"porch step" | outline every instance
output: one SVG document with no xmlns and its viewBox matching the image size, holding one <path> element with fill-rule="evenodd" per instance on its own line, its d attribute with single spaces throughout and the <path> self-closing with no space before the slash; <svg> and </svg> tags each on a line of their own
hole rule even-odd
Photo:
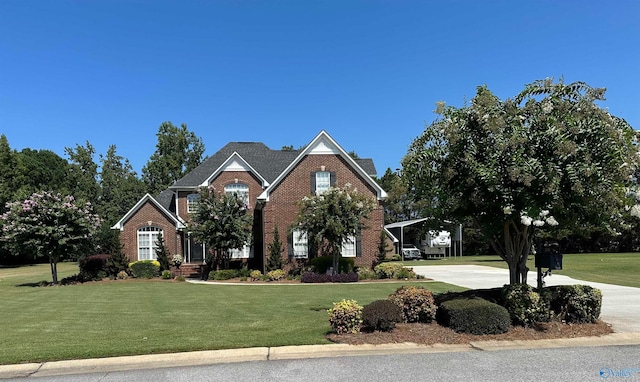
<svg viewBox="0 0 640 382">
<path fill-rule="evenodd" d="M 202 276 L 203 269 L 205 265 L 203 264 L 193 264 L 182 264 L 176 273 L 186 278 L 201 278 Z"/>
</svg>

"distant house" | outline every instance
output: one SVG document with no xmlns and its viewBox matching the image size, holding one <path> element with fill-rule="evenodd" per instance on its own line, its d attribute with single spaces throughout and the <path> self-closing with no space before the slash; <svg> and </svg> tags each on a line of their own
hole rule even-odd
<svg viewBox="0 0 640 382">
<path fill-rule="evenodd" d="M 383 213 L 382 202 L 386 197 L 386 193 L 372 178 L 377 174 L 372 159 L 354 159 L 326 132 L 322 131 L 301 150 L 273 150 L 258 142 L 233 142 L 229 143 L 169 188 L 156 196 L 146 195 L 111 228 L 120 230 L 120 237 L 125 253 L 130 260 L 154 259 L 158 234 L 162 233 L 165 243 L 171 254 L 181 254 L 186 264 L 203 264 L 208 249 L 191 238 L 188 229 L 189 216 L 197 207 L 199 187 L 212 185 L 218 190 L 235 193 L 246 199 L 253 214 L 253 239 L 245 246 L 232 251 L 231 256 L 236 265 L 244 264 L 251 269 L 263 270 L 268 254 L 267 247 L 273 240 L 276 226 L 284 244 L 283 259 L 308 259 L 316 256 L 303 235 L 293 235 L 291 229 L 298 210 L 297 202 L 303 198 L 332 186 L 341 187 L 349 183 L 359 191 L 375 197 L 379 205 L 373 212 L 365 227 L 352 242 L 344 245 L 342 256 L 354 258 L 356 265 L 371 266 L 375 259 L 380 232 L 383 228 Z"/>
</svg>

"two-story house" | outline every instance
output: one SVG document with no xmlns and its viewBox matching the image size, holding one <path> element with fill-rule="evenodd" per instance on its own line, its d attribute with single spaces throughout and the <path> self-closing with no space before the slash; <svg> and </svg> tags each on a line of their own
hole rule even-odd
<svg viewBox="0 0 640 382">
<path fill-rule="evenodd" d="M 244 247 L 232 251 L 231 258 L 239 263 L 247 263 L 248 268 L 263 270 L 268 253 L 267 247 L 273 240 L 276 226 L 284 243 L 283 260 L 290 258 L 303 259 L 317 256 L 304 235 L 294 234 L 291 229 L 299 208 L 297 204 L 303 197 L 319 193 L 333 186 L 342 187 L 348 183 L 358 190 L 375 198 L 378 202 L 378 206 L 357 236 L 343 245 L 342 257 L 354 257 L 356 265 L 370 267 L 375 259 L 380 232 L 383 228 L 383 211 L 382 202 L 386 197 L 386 193 L 374 180 L 376 169 L 371 159 L 354 159 L 326 132 L 322 131 L 301 150 L 272 150 L 262 143 L 254 142 L 230 142 L 188 174 L 157 196 L 146 195 L 111 228 L 119 230 L 125 254 L 131 261 L 154 259 L 158 235 L 162 234 L 166 246 L 172 254 L 181 254 L 186 264 L 203 264 L 208 249 L 191 238 L 188 229 L 189 215 L 197 209 L 199 187 L 212 185 L 218 190 L 236 194 L 245 199 L 253 216 L 253 239 Z"/>
</svg>

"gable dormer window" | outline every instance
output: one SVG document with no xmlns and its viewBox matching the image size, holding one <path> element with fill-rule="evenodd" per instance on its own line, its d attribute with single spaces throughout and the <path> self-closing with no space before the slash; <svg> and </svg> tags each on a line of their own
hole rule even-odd
<svg viewBox="0 0 640 382">
<path fill-rule="evenodd" d="M 190 194 L 188 195 L 187 196 L 187 211 L 189 214 L 193 214 L 197 211 L 197 207 L 200 196 L 199 194 Z"/>
<path fill-rule="evenodd" d="M 327 191 L 330 187 L 335 186 L 336 181 L 336 177 L 335 172 L 323 171 L 320 171 L 311 173 L 311 194 L 319 195 Z"/>
</svg>

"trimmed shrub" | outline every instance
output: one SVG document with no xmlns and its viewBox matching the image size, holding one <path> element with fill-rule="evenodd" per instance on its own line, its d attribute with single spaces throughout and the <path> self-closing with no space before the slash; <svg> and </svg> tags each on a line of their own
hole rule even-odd
<svg viewBox="0 0 640 382">
<path fill-rule="evenodd" d="M 379 278 L 376 272 L 373 270 L 369 268 L 358 268 L 357 273 L 360 281 L 361 280 L 374 280 Z"/>
<path fill-rule="evenodd" d="M 335 274 L 331 275 L 324 273 L 306 272 L 302 274 L 300 281 L 303 283 L 327 283 L 329 282 L 340 283 L 357 282 L 359 279 L 358 274 L 354 272 L 343 274 Z"/>
<path fill-rule="evenodd" d="M 379 276 L 377 277 L 383 279 L 396 279 L 398 274 L 402 269 L 403 265 L 399 263 L 385 262 L 374 267 L 374 271 Z"/>
<path fill-rule="evenodd" d="M 334 303 L 332 308 L 327 311 L 329 315 L 329 322 L 334 332 L 338 334 L 359 333 L 362 325 L 362 312 L 363 308 L 354 300 L 342 300 L 342 301 Z"/>
<path fill-rule="evenodd" d="M 268 272 L 267 275 L 270 281 L 276 281 L 284 279 L 286 275 L 284 271 L 280 269 L 276 269 Z"/>
<path fill-rule="evenodd" d="M 166 280 L 174 278 L 173 277 L 171 271 L 167 270 L 163 270 L 165 271 L 162 271 L 161 278 Z"/>
<path fill-rule="evenodd" d="M 412 286 L 404 286 L 399 288 L 392 294 L 388 298 L 402 309 L 403 315 L 403 320 L 408 323 L 413 322 L 422 322 L 429 323 L 435 318 L 436 308 L 432 292 L 427 290 L 422 287 Z"/>
<path fill-rule="evenodd" d="M 208 278 L 211 280 L 227 280 L 238 277 L 238 272 L 237 270 L 229 269 L 223 269 L 225 270 L 211 271 L 209 274 Z"/>
<path fill-rule="evenodd" d="M 437 320 L 439 324 L 449 327 L 456 332 L 480 335 L 505 333 L 509 330 L 511 319 L 508 311 L 504 307 L 479 298 L 471 299 L 456 299 L 443 302 L 438 308 Z"/>
<path fill-rule="evenodd" d="M 79 279 L 85 281 L 97 281 L 109 276 L 109 260 L 111 259 L 111 255 L 105 254 L 99 254 L 97 255 L 87 256 L 79 261 Z"/>
<path fill-rule="evenodd" d="M 402 261 L 402 259 L 401 255 L 397 254 L 393 254 L 391 258 L 391 261 Z"/>
<path fill-rule="evenodd" d="M 395 328 L 395 324 L 403 321 L 403 314 L 402 309 L 390 300 L 377 300 L 363 307 L 362 316 L 363 322 L 363 326 L 366 330 L 375 331 L 375 330 L 387 332 L 391 331 Z"/>
<path fill-rule="evenodd" d="M 310 263 L 314 271 L 318 273 L 326 273 L 329 268 L 333 266 L 333 256 L 322 256 L 311 259 Z M 339 269 L 337 273 L 348 273 L 353 272 L 355 263 L 353 258 L 349 258 L 339 257 Z"/>
<path fill-rule="evenodd" d="M 257 281 L 261 279 L 262 275 L 262 273 L 258 270 L 252 270 L 249 277 L 250 277 L 252 281 Z"/>
<path fill-rule="evenodd" d="M 155 260 L 141 260 L 134 262 L 130 263 L 129 266 L 132 276 L 136 278 L 151 278 L 159 276 L 160 263 Z"/>
<path fill-rule="evenodd" d="M 595 323 L 601 314 L 602 294 L 600 290 L 587 285 L 564 285 L 544 288 L 543 296 L 549 305 L 551 311 L 556 318 L 567 323 Z"/>
<path fill-rule="evenodd" d="M 446 292 L 435 295 L 434 297 L 437 306 L 440 306 L 443 302 L 455 299 L 459 299 L 461 298 L 466 299 L 479 298 L 504 306 L 504 303 L 502 295 L 502 287 L 495 287 L 497 288 L 483 289 L 474 289 L 458 292 Z"/>
<path fill-rule="evenodd" d="M 395 278 L 398 279 L 416 279 L 417 277 L 416 273 L 414 272 L 412 268 L 403 267 L 396 273 Z"/>
<path fill-rule="evenodd" d="M 237 277 L 245 278 L 250 277 L 251 270 L 247 269 L 249 268 L 242 267 L 244 268 L 239 269 L 236 271 Z"/>
<path fill-rule="evenodd" d="M 118 273 L 116 277 L 119 280 L 125 280 L 129 278 L 129 274 L 125 271 L 123 270 L 119 272 Z"/>
<path fill-rule="evenodd" d="M 548 321 L 548 310 L 540 297 L 539 293 L 535 292 L 531 286 L 527 284 L 517 284 L 513 285 L 505 285 L 502 290 L 503 305 L 509 313 L 513 324 L 527 327 L 531 327 L 537 322 Z"/>
<path fill-rule="evenodd" d="M 178 281 L 183 282 L 185 281 L 185 277 L 181 275 L 177 276 L 176 279 Z"/>
</svg>

